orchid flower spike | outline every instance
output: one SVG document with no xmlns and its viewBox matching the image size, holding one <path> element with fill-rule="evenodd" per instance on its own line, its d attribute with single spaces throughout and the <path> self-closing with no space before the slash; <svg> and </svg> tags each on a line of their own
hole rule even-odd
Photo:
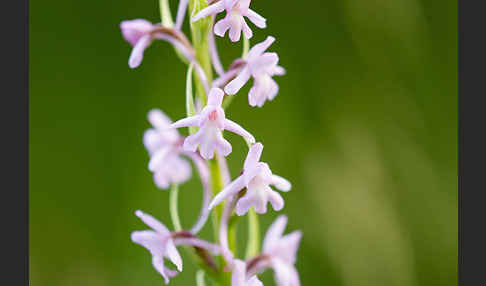
<svg viewBox="0 0 486 286">
<path fill-rule="evenodd" d="M 272 184 L 279 190 L 286 192 L 291 189 L 291 184 L 285 179 L 272 173 L 267 163 L 259 162 L 263 148 L 262 143 L 256 143 L 251 147 L 245 160 L 243 174 L 238 177 L 217 194 L 209 206 L 210 209 L 227 198 L 237 193 L 241 190 L 246 187 L 246 194 L 237 200 L 236 207 L 236 214 L 240 216 L 245 214 L 252 205 L 255 210 L 259 214 L 266 213 L 269 200 L 274 210 L 278 211 L 282 209 L 284 205 L 284 201 L 280 194 L 274 190 L 268 185 Z"/>
<path fill-rule="evenodd" d="M 243 31 L 244 35 L 249 40 L 253 35 L 252 31 L 244 19 L 245 16 L 258 27 L 261 28 L 266 28 L 266 19 L 261 16 L 249 8 L 251 0 L 217 0 L 197 13 L 192 19 L 193 22 L 197 21 L 202 18 L 212 15 L 215 15 L 225 10 L 226 10 L 226 16 L 215 24 L 214 29 L 214 33 L 223 38 L 228 28 L 231 41 L 235 42 L 239 41 L 241 35 L 241 31 Z"/>
<path fill-rule="evenodd" d="M 281 214 L 269 228 L 265 236 L 263 243 L 263 250 L 262 252 L 263 256 L 269 257 L 269 266 L 275 271 L 275 281 L 278 286 L 300 286 L 300 282 L 298 273 L 294 265 L 296 261 L 296 255 L 302 235 L 301 231 L 295 231 L 289 234 L 283 236 L 283 233 L 287 224 L 287 217 Z"/>
<path fill-rule="evenodd" d="M 145 49 L 151 44 L 154 39 L 161 39 L 167 41 L 173 45 L 187 58 L 192 61 L 194 52 L 192 46 L 184 35 L 179 30 L 165 27 L 159 24 L 155 24 L 143 19 L 137 19 L 131 20 L 122 21 L 120 25 L 123 37 L 126 41 L 130 43 L 133 47 L 129 60 L 129 64 L 130 68 L 136 68 L 141 64 L 144 54 Z"/>
<path fill-rule="evenodd" d="M 164 266 L 164 257 L 168 258 L 176 267 L 179 272 L 182 271 L 182 259 L 176 248 L 170 232 L 164 225 L 150 215 L 146 214 L 139 210 L 138 209 L 135 213 L 145 224 L 152 228 L 152 230 L 136 231 L 131 234 L 132 241 L 144 247 L 152 253 L 152 261 L 154 268 L 162 275 L 167 285 L 169 282 L 169 278 L 177 275 L 177 271 L 168 268 Z"/>
<path fill-rule="evenodd" d="M 191 164 L 181 157 L 182 151 L 182 139 L 177 131 L 169 128 L 171 121 L 163 112 L 158 109 L 153 109 L 148 114 L 148 119 L 154 128 L 148 129 L 144 134 L 143 141 L 145 146 L 148 151 L 151 158 L 148 165 L 150 171 L 154 172 L 154 181 L 157 186 L 162 189 L 167 189 L 173 183 L 181 184 L 191 178 Z"/>
<path fill-rule="evenodd" d="M 185 139 L 183 146 L 184 150 L 194 152 L 197 150 L 198 145 L 200 145 L 201 156 L 206 159 L 211 159 L 214 155 L 216 149 L 221 155 L 226 156 L 230 154 L 232 150 L 232 146 L 228 141 L 224 139 L 221 132 L 226 129 L 243 137 L 251 143 L 255 142 L 254 138 L 251 134 L 236 123 L 226 118 L 225 113 L 221 106 L 224 94 L 222 90 L 218 88 L 212 88 L 209 93 L 207 105 L 201 111 L 198 115 L 185 118 L 171 124 L 171 128 L 178 128 L 192 126 L 198 126 L 199 130 Z"/>
<path fill-rule="evenodd" d="M 226 85 L 224 89 L 227 94 L 232 95 L 236 94 L 252 76 L 254 80 L 254 84 L 249 93 L 249 104 L 254 107 L 255 106 L 262 107 L 266 100 L 273 100 L 277 94 L 279 89 L 277 84 L 272 78 L 272 76 L 285 74 L 285 70 L 280 66 L 277 65 L 279 60 L 278 54 L 271 52 L 264 52 L 275 40 L 275 37 L 269 36 L 266 40 L 253 46 L 248 53 L 244 64 L 235 65 L 238 71 L 228 71 L 226 77 L 231 77 L 238 73 L 238 75 Z M 221 81 L 219 78 L 216 82 Z M 224 74 L 221 78 L 225 77 Z"/>
<path fill-rule="evenodd" d="M 234 265 L 232 277 L 232 281 L 231 286 L 263 286 L 263 283 L 258 279 L 256 275 L 250 276 L 252 277 L 247 277 L 246 270 L 246 263 L 243 261 L 237 259 L 235 260 L 234 261 Z"/>
</svg>

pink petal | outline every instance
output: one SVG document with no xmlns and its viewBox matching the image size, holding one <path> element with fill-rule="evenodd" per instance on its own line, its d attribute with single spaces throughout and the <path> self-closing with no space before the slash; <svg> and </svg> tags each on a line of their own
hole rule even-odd
<svg viewBox="0 0 486 286">
<path fill-rule="evenodd" d="M 224 1 L 219 1 L 203 9 L 196 14 L 191 20 L 193 22 L 197 21 L 202 18 L 206 17 L 210 15 L 214 15 L 223 11 L 224 11 L 225 7 L 224 6 Z"/>
<path fill-rule="evenodd" d="M 237 19 L 231 18 L 228 19 L 229 31 L 229 35 L 230 39 L 232 42 L 236 42 L 240 40 L 242 28 L 242 23 L 244 20 L 242 16 L 239 16 Z M 231 17 L 229 13 L 228 15 L 230 17 Z"/>
<path fill-rule="evenodd" d="M 219 154 L 220 154 L 225 157 L 229 155 L 232 151 L 232 147 L 230 143 L 221 136 L 216 141 L 216 148 Z"/>
<path fill-rule="evenodd" d="M 276 66 L 272 72 L 272 75 L 284 75 L 286 72 L 284 68 L 280 66 Z"/>
<path fill-rule="evenodd" d="M 271 184 L 275 186 L 278 189 L 282 191 L 286 192 L 290 191 L 291 187 L 291 183 L 289 181 L 282 177 L 273 174 L 272 176 L 272 180 Z"/>
<path fill-rule="evenodd" d="M 246 263 L 238 259 L 237 259 L 235 260 L 234 261 L 234 266 L 232 275 L 231 286 L 247 286 L 246 281 Z"/>
<path fill-rule="evenodd" d="M 184 18 L 187 8 L 188 4 L 188 0 L 180 0 L 179 3 L 177 12 L 175 28 L 178 30 L 180 30 L 182 26 Z"/>
<path fill-rule="evenodd" d="M 250 167 L 256 165 L 257 162 L 259 162 L 263 149 L 263 147 L 262 143 L 258 142 L 251 146 L 244 163 L 244 169 L 246 170 L 252 168 Z"/>
<path fill-rule="evenodd" d="M 149 33 L 153 28 L 152 23 L 144 19 L 136 19 L 123 21 L 120 24 L 121 31 L 124 38 L 129 43 L 133 46 L 135 46 L 141 37 Z"/>
<path fill-rule="evenodd" d="M 177 128 L 193 126 L 198 126 L 200 121 L 200 119 L 199 115 L 194 115 L 196 116 L 193 116 L 181 119 L 175 122 L 170 125 L 170 128 Z"/>
<path fill-rule="evenodd" d="M 278 242 L 284 231 L 287 224 L 287 217 L 284 215 L 280 215 L 272 224 L 268 229 L 263 242 L 263 251 L 266 252 L 270 251 L 273 246 Z"/>
<path fill-rule="evenodd" d="M 242 20 L 242 26 L 241 28 L 244 34 L 245 38 L 249 39 L 252 38 L 253 34 L 252 31 L 244 19 L 243 17 Z"/>
<path fill-rule="evenodd" d="M 154 172 L 153 178 L 154 182 L 158 188 L 162 189 L 166 189 L 169 188 L 170 184 L 169 180 L 166 173 L 163 171 L 156 171 L 158 172 Z"/>
<path fill-rule="evenodd" d="M 184 141 L 183 145 L 183 149 L 186 151 L 192 152 L 196 152 L 197 148 L 197 147 L 201 142 L 204 135 L 203 130 L 201 129 L 199 129 L 196 133 L 188 136 Z"/>
<path fill-rule="evenodd" d="M 211 89 L 208 96 L 208 100 L 207 104 L 209 105 L 216 106 L 221 106 L 223 100 L 224 94 L 223 90 L 222 90 L 219 88 L 215 87 Z"/>
<path fill-rule="evenodd" d="M 251 72 L 253 76 L 258 76 L 262 74 L 263 73 L 269 73 L 269 72 L 274 70 L 274 66 L 278 63 L 279 59 L 278 55 L 276 53 L 272 52 L 268 52 L 263 54 L 258 57 L 254 58 L 250 61 L 250 65 Z"/>
<path fill-rule="evenodd" d="M 258 276 L 252 276 L 247 282 L 247 286 L 263 286 L 263 283 L 256 277 Z"/>
<path fill-rule="evenodd" d="M 229 28 L 230 28 L 230 24 L 228 20 L 225 18 L 223 18 L 214 25 L 214 32 L 217 36 L 224 37 L 224 35 Z"/>
<path fill-rule="evenodd" d="M 138 67 L 141 63 L 143 59 L 145 49 L 150 45 L 151 41 L 152 41 L 150 36 L 146 34 L 146 36 L 141 37 L 132 50 L 129 60 L 129 66 L 130 68 L 134 68 Z"/>
<path fill-rule="evenodd" d="M 165 281 L 165 284 L 168 284 L 170 275 L 165 271 L 169 269 L 164 268 L 163 257 L 159 256 L 153 256 L 152 259 L 152 263 L 155 269 L 161 274 Z"/>
<path fill-rule="evenodd" d="M 166 254 L 169 259 L 177 268 L 179 272 L 182 271 L 182 259 L 173 242 L 172 239 L 168 239 L 167 243 L 166 244 Z"/>
<path fill-rule="evenodd" d="M 131 240 L 135 243 L 136 243 L 144 247 L 148 250 L 150 251 L 153 256 L 162 256 L 164 252 L 163 243 L 160 234 L 157 233 L 151 230 L 146 230 L 144 231 L 136 231 L 132 232 L 131 236 Z"/>
<path fill-rule="evenodd" d="M 146 149 L 148 150 L 149 154 L 153 154 L 155 152 L 163 145 L 163 141 L 159 133 L 154 129 L 149 129 L 144 132 L 143 139 L 143 143 Z"/>
<path fill-rule="evenodd" d="M 200 149 L 201 155 L 204 159 L 208 160 L 213 158 L 214 156 L 214 151 L 216 147 L 215 144 L 214 140 L 210 140 L 206 139 L 201 142 Z M 208 136 L 206 133 L 205 136 Z"/>
<path fill-rule="evenodd" d="M 169 117 L 160 110 L 158 109 L 154 109 L 150 110 L 147 116 L 148 121 L 152 124 L 151 125 L 158 129 L 163 130 L 168 129 L 170 125 L 172 122 Z"/>
<path fill-rule="evenodd" d="M 247 213 L 250 207 L 256 204 L 257 202 L 257 198 L 247 193 L 237 201 L 235 209 L 237 215 L 240 216 L 241 216 Z"/>
<path fill-rule="evenodd" d="M 253 58 L 255 58 L 261 55 L 275 40 L 275 38 L 271 36 L 268 36 L 264 41 L 257 44 L 252 47 L 248 53 L 247 57 L 248 59 L 249 60 Z"/>
<path fill-rule="evenodd" d="M 209 205 L 209 209 L 211 209 L 216 205 L 220 203 L 228 197 L 240 191 L 245 185 L 243 176 L 239 176 L 216 195 L 212 201 Z"/>
<path fill-rule="evenodd" d="M 268 192 L 267 190 L 268 195 L 268 199 L 270 202 L 272 206 L 275 211 L 280 211 L 284 206 L 284 201 L 280 194 L 277 192 L 273 190 L 269 190 Z"/>
<path fill-rule="evenodd" d="M 215 87 L 220 87 L 231 79 L 236 76 L 239 71 L 239 69 L 233 69 L 223 74 L 212 82 L 214 88 Z"/>
<path fill-rule="evenodd" d="M 250 9 L 249 8 L 245 14 L 245 15 L 250 21 L 258 27 L 261 28 L 266 28 L 266 19 L 254 11 Z"/>
<path fill-rule="evenodd" d="M 167 155 L 168 157 L 172 151 L 171 148 L 164 148 L 160 150 L 154 153 L 154 154 L 151 158 L 148 165 L 148 169 L 153 172 L 157 170 L 158 167 L 162 164 L 163 164 L 163 161 L 167 159 Z"/>
<path fill-rule="evenodd" d="M 225 119 L 224 122 L 224 129 L 239 135 L 247 139 L 251 144 L 255 143 L 255 138 L 251 134 L 238 124 L 228 119 Z"/>
<path fill-rule="evenodd" d="M 251 75 L 249 68 L 246 65 L 240 72 L 237 77 L 230 82 L 228 84 L 224 89 L 227 94 L 232 95 L 236 94 L 241 88 L 249 79 Z"/>
<path fill-rule="evenodd" d="M 279 249 L 281 250 L 278 254 L 278 256 L 285 260 L 286 263 L 290 264 L 294 264 L 296 260 L 296 256 L 300 241 L 302 237 L 302 232 L 300 231 L 295 231 L 291 233 L 284 236 L 280 238 L 279 245 Z"/>
<path fill-rule="evenodd" d="M 170 233 L 168 229 L 160 222 L 156 219 L 150 215 L 143 212 L 139 210 L 135 211 L 135 215 L 141 219 L 145 224 L 161 234 L 166 235 Z"/>
</svg>

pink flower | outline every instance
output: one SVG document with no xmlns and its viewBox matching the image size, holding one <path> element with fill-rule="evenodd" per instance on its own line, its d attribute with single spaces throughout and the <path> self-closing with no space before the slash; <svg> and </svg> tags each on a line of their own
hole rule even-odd
<svg viewBox="0 0 486 286">
<path fill-rule="evenodd" d="M 263 286 L 263 283 L 254 275 L 250 277 L 247 277 L 246 270 L 246 263 L 240 260 L 236 259 L 235 261 L 234 259 L 234 266 L 232 276 L 232 281 L 231 285 L 234 286 Z"/>
<path fill-rule="evenodd" d="M 148 167 L 154 174 L 154 181 L 157 186 L 162 189 L 167 189 L 171 183 L 182 183 L 188 180 L 191 176 L 191 164 L 181 157 L 182 152 L 181 143 L 182 139 L 177 131 L 169 128 L 171 121 L 163 112 L 157 109 L 153 109 L 148 114 L 148 119 L 154 128 L 148 129 L 144 134 L 143 142 L 151 157 Z"/>
<path fill-rule="evenodd" d="M 136 19 L 134 20 L 130 20 L 122 21 L 120 25 L 123 36 L 133 47 L 129 60 L 129 64 L 130 68 L 136 68 L 141 64 L 144 54 L 145 49 L 151 44 L 154 39 L 161 39 L 169 42 L 183 54 L 187 58 L 192 62 L 193 54 L 192 47 L 185 37 L 180 31 L 165 27 L 159 24 L 153 24 L 146 20 L 142 19 Z"/>
<path fill-rule="evenodd" d="M 255 211 L 261 214 L 267 212 L 267 203 L 270 202 L 274 210 L 278 211 L 282 209 L 284 205 L 283 199 L 278 192 L 274 191 L 269 185 L 273 185 L 280 190 L 286 192 L 291 189 L 291 184 L 285 179 L 272 173 L 267 163 L 259 162 L 263 148 L 262 143 L 256 143 L 251 147 L 244 163 L 244 169 L 242 174 L 228 185 L 215 196 L 209 207 L 211 209 L 216 205 L 220 203 L 227 198 L 237 193 L 241 190 L 246 187 L 246 192 L 244 196 L 238 199 L 236 206 L 236 214 L 240 216 L 245 214 L 251 206 L 254 206 Z"/>
<path fill-rule="evenodd" d="M 262 107 L 266 100 L 272 100 L 278 94 L 278 85 L 271 77 L 275 75 L 282 75 L 286 72 L 283 68 L 277 65 L 279 60 L 277 53 L 263 52 L 275 41 L 274 37 L 269 36 L 266 40 L 252 47 L 247 56 L 245 63 L 237 65 L 238 69 L 237 71 L 228 71 L 228 76 L 233 76 L 237 73 L 238 75 L 226 85 L 224 89 L 227 94 L 232 95 L 236 94 L 247 81 L 253 76 L 254 84 L 249 93 L 249 104 L 252 106 Z"/>
<path fill-rule="evenodd" d="M 258 27 L 261 28 L 266 28 L 266 19 L 261 16 L 249 8 L 251 0 L 219 0 L 198 12 L 192 19 L 193 22 L 205 17 L 212 15 L 215 15 L 225 10 L 226 10 L 226 16 L 215 24 L 214 29 L 214 33 L 219 36 L 223 37 L 229 28 L 229 36 L 232 42 L 240 41 L 241 31 L 243 31 L 244 35 L 249 40 L 253 35 L 251 30 L 244 19 L 245 16 Z"/>
<path fill-rule="evenodd" d="M 182 271 L 182 259 L 176 248 L 179 245 L 188 245 L 203 249 L 215 254 L 219 254 L 221 250 L 219 246 L 200 239 L 189 232 L 184 231 L 178 232 L 171 232 L 160 222 L 153 217 L 139 210 L 134 213 L 146 224 L 153 230 L 136 231 L 132 232 L 131 237 L 132 241 L 144 247 L 149 250 L 152 256 L 152 262 L 154 267 L 163 277 L 167 285 L 169 282 L 169 278 L 173 277 Z M 176 266 L 177 271 L 165 267 L 164 262 L 164 258 L 166 258 Z"/>
<path fill-rule="evenodd" d="M 226 156 L 231 153 L 232 147 L 230 143 L 224 139 L 221 132 L 227 130 L 237 134 L 247 139 L 250 143 L 254 143 L 255 139 L 251 134 L 236 123 L 230 120 L 225 118 L 225 113 L 221 106 L 224 94 L 222 90 L 218 88 L 212 88 L 209 93 L 207 105 L 201 111 L 198 115 L 193 116 L 182 119 L 172 124 L 171 127 L 176 128 L 192 126 L 198 126 L 199 130 L 185 139 L 183 146 L 184 150 L 194 152 L 197 150 L 198 145 L 200 145 L 201 156 L 206 159 L 211 159 L 214 155 L 216 149 L 221 155 Z"/>
<path fill-rule="evenodd" d="M 168 268 L 164 266 L 164 258 L 168 258 L 176 267 L 179 272 L 182 271 L 182 260 L 180 255 L 176 248 L 170 232 L 164 225 L 151 216 L 138 210 L 135 214 L 147 225 L 154 230 L 135 231 L 131 235 L 132 241 L 141 245 L 151 252 L 153 266 L 164 278 L 167 285 L 169 282 L 169 278 L 177 275 L 177 271 Z"/>
<path fill-rule="evenodd" d="M 275 280 L 278 286 L 300 286 L 300 282 L 298 273 L 294 265 L 296 260 L 296 255 L 302 235 L 301 231 L 295 231 L 289 234 L 282 236 L 287 223 L 287 217 L 281 214 L 269 228 L 265 236 L 263 243 L 263 248 L 262 255 L 269 257 L 269 266 L 273 268 L 275 273 Z"/>
</svg>

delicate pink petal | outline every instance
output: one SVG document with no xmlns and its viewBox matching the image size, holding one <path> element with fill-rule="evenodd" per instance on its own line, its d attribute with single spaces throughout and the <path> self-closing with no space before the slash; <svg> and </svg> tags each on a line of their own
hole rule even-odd
<svg viewBox="0 0 486 286">
<path fill-rule="evenodd" d="M 272 206 L 275 211 L 279 211 L 283 208 L 284 204 L 284 200 L 283 199 L 279 193 L 273 190 L 269 190 L 268 193 L 268 199 L 270 202 Z"/>
<path fill-rule="evenodd" d="M 221 136 L 217 136 L 219 137 L 221 137 L 216 140 L 216 146 L 218 153 L 225 157 L 229 155 L 232 151 L 232 147 L 230 143 Z"/>
<path fill-rule="evenodd" d="M 290 191 L 291 187 L 291 183 L 289 181 L 282 177 L 273 174 L 272 176 L 272 180 L 271 184 L 275 186 L 278 189 L 282 191 L 286 192 Z"/>
<path fill-rule="evenodd" d="M 237 259 L 235 260 L 234 261 L 234 266 L 232 276 L 231 286 L 247 286 L 246 281 L 246 263 L 238 259 Z"/>
<path fill-rule="evenodd" d="M 237 178 L 217 194 L 212 201 L 209 206 L 209 209 L 211 209 L 216 205 L 220 203 L 228 197 L 236 193 L 237 193 L 245 186 L 243 176 L 240 176 Z"/>
<path fill-rule="evenodd" d="M 199 129 L 196 133 L 189 136 L 185 139 L 183 144 L 183 148 L 185 151 L 196 152 L 198 146 L 202 140 L 201 140 L 204 135 L 203 130 L 201 129 Z"/>
<path fill-rule="evenodd" d="M 278 260 L 274 262 L 273 261 L 272 266 L 275 272 L 275 278 L 277 286 L 300 286 L 300 282 L 299 279 L 298 274 L 293 266 L 279 261 Z"/>
<path fill-rule="evenodd" d="M 247 286 L 263 286 L 263 283 L 256 277 L 258 276 L 252 276 L 247 282 Z"/>
<path fill-rule="evenodd" d="M 193 116 L 181 119 L 175 122 L 170 125 L 170 128 L 177 128 L 193 126 L 198 126 L 200 121 L 200 119 L 199 115 L 194 115 L 196 116 Z"/>
<path fill-rule="evenodd" d="M 206 17 L 210 15 L 214 15 L 223 11 L 224 11 L 225 7 L 224 6 L 224 1 L 219 1 L 203 9 L 196 14 L 191 20 L 193 22 L 197 21 L 202 18 Z"/>
<path fill-rule="evenodd" d="M 224 35 L 229 28 L 230 28 L 230 24 L 228 20 L 225 18 L 217 22 L 214 26 L 214 32 L 217 36 L 224 37 Z"/>
<path fill-rule="evenodd" d="M 246 195 L 239 199 L 236 204 L 235 210 L 237 215 L 240 216 L 244 215 L 245 214 L 248 212 L 249 208 L 257 203 L 257 198 L 248 194 L 246 194 Z"/>
<path fill-rule="evenodd" d="M 254 77 L 259 76 L 264 73 L 269 73 L 269 72 L 274 70 L 274 66 L 278 63 L 279 59 L 278 55 L 276 53 L 272 52 L 268 52 L 263 54 L 258 57 L 252 59 L 251 62 L 250 66 L 251 72 Z"/>
<path fill-rule="evenodd" d="M 267 212 L 267 202 L 268 202 L 267 198 L 263 198 L 255 196 L 257 199 L 254 200 L 254 204 L 253 205 L 255 212 L 259 214 L 263 214 Z M 266 195 L 268 192 L 269 191 L 266 191 Z"/>
<path fill-rule="evenodd" d="M 251 168 L 251 166 L 254 166 L 259 161 L 263 150 L 263 146 L 262 143 L 258 142 L 251 146 L 244 163 L 244 169 L 246 170 Z"/>
<path fill-rule="evenodd" d="M 286 263 L 290 264 L 294 264 L 296 260 L 296 256 L 300 241 L 302 237 L 302 232 L 300 231 L 295 231 L 291 233 L 284 236 L 280 238 L 279 243 L 279 248 L 278 257 L 285 261 Z"/>
<path fill-rule="evenodd" d="M 249 39 L 252 38 L 253 34 L 252 31 L 244 19 L 242 17 L 242 26 L 241 28 L 244 34 L 245 38 Z"/>
<path fill-rule="evenodd" d="M 144 19 L 136 19 L 130 20 L 122 21 L 120 25 L 121 31 L 124 38 L 127 41 L 133 46 L 135 46 L 141 37 L 148 34 L 153 28 L 152 23 Z"/>
<path fill-rule="evenodd" d="M 149 154 L 153 154 L 155 152 L 163 145 L 163 141 L 159 133 L 159 132 L 154 129 L 149 129 L 144 132 L 143 139 L 143 143 L 146 149 L 148 150 Z"/>
<path fill-rule="evenodd" d="M 158 167 L 162 164 L 163 164 L 163 161 L 167 159 L 167 158 L 173 150 L 170 148 L 163 148 L 156 152 L 151 158 L 148 165 L 148 169 L 153 172 L 157 170 Z"/>
<path fill-rule="evenodd" d="M 129 66 L 130 68 L 134 68 L 138 67 L 141 63 L 142 62 L 145 49 L 150 45 L 151 41 L 152 41 L 150 36 L 146 34 L 146 36 L 141 37 L 137 43 L 132 50 L 129 60 Z"/>
<path fill-rule="evenodd" d="M 286 72 L 284 68 L 280 66 L 276 66 L 272 72 L 272 75 L 284 75 Z"/>
<path fill-rule="evenodd" d="M 226 18 L 231 17 L 228 19 L 229 27 L 229 37 L 232 42 L 236 42 L 239 41 L 240 37 L 241 37 L 242 23 L 244 20 L 242 16 L 237 16 L 239 17 L 234 16 L 232 17 L 229 13 Z"/>
<path fill-rule="evenodd" d="M 177 156 L 174 156 L 169 165 L 169 170 L 171 170 L 170 175 L 171 173 L 171 178 L 174 183 L 182 183 L 190 179 L 191 175 L 191 165 L 185 160 L 184 160 Z"/>
<path fill-rule="evenodd" d="M 249 8 L 245 14 L 245 15 L 250 21 L 258 27 L 261 28 L 266 28 L 266 19 L 254 11 L 250 9 Z"/>
<path fill-rule="evenodd" d="M 263 251 L 265 252 L 270 251 L 273 246 L 278 242 L 284 231 L 287 224 L 287 217 L 284 215 L 280 215 L 272 224 L 268 229 L 263 242 Z"/>
<path fill-rule="evenodd" d="M 214 156 L 214 151 L 216 146 L 215 145 L 215 141 L 206 139 L 202 141 L 200 147 L 200 152 L 202 157 L 207 160 L 212 159 Z M 208 136 L 207 133 L 206 136 Z"/>
<path fill-rule="evenodd" d="M 268 36 L 265 41 L 259 43 L 253 46 L 248 53 L 247 57 L 248 59 L 249 60 L 253 58 L 255 58 L 261 55 L 275 40 L 275 38 L 271 36 Z"/>
<path fill-rule="evenodd" d="M 251 75 L 250 71 L 248 67 L 244 67 L 240 72 L 237 77 L 230 82 L 226 86 L 224 89 L 227 94 L 232 95 L 236 94 L 241 88 L 249 79 Z"/>
<path fill-rule="evenodd" d="M 168 284 L 170 275 L 165 271 L 169 269 L 164 268 L 163 257 L 159 256 L 153 256 L 152 258 L 152 262 L 155 269 L 161 274 L 165 281 L 165 284 Z"/>
<path fill-rule="evenodd" d="M 153 109 L 151 110 L 150 110 L 147 116 L 148 120 L 151 124 L 151 125 L 160 130 L 164 130 L 169 128 L 169 127 L 172 122 L 168 116 L 164 114 L 161 110 L 157 109 Z"/>
<path fill-rule="evenodd" d="M 225 119 L 224 122 L 224 129 L 230 131 L 243 137 L 247 139 L 251 144 L 255 143 L 255 139 L 251 134 L 238 124 L 228 119 Z"/>
<path fill-rule="evenodd" d="M 146 249 L 150 251 L 153 256 L 162 256 L 164 252 L 163 245 L 164 247 L 161 235 L 151 230 L 145 230 L 143 231 L 136 231 L 132 232 L 131 236 L 131 240 L 135 243 L 136 243 L 146 248 Z"/>
<path fill-rule="evenodd" d="M 160 222 L 150 215 L 143 212 L 139 210 L 135 211 L 135 215 L 141 219 L 145 224 L 161 234 L 165 235 L 170 233 L 168 229 Z"/>
<path fill-rule="evenodd" d="M 224 92 L 219 88 L 214 87 L 214 88 L 211 89 L 208 96 L 208 100 L 207 104 L 209 105 L 216 106 L 221 106 L 223 100 L 224 94 Z"/>
<path fill-rule="evenodd" d="M 173 242 L 172 239 L 168 239 L 167 243 L 166 244 L 166 254 L 169 259 L 177 268 L 179 272 L 182 271 L 182 259 Z"/>
<path fill-rule="evenodd" d="M 170 184 L 169 180 L 167 176 L 166 172 L 160 171 L 156 171 L 153 176 L 154 182 L 158 188 L 162 189 L 166 189 L 169 188 Z"/>
</svg>

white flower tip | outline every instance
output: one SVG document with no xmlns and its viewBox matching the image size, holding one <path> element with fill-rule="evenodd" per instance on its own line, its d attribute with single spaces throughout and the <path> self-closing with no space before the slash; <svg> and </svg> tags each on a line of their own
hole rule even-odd
<svg viewBox="0 0 486 286">
<path fill-rule="evenodd" d="M 145 214 L 140 210 L 136 210 L 135 213 L 136 216 L 140 218 Z"/>
</svg>

